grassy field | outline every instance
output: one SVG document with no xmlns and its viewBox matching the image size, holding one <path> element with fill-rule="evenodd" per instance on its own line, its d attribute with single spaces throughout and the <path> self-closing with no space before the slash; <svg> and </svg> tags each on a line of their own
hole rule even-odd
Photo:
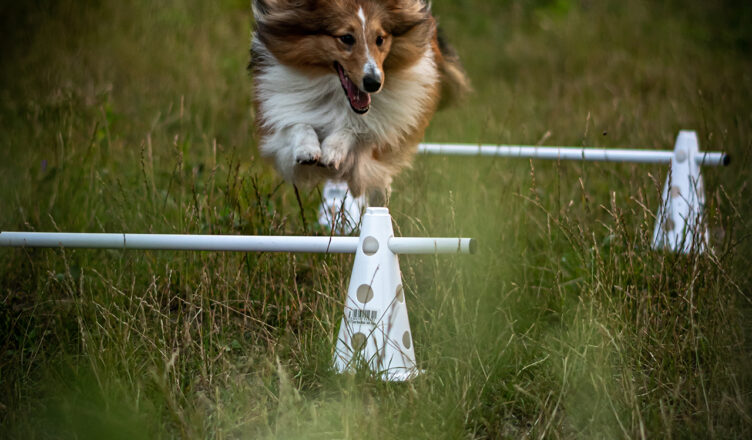
<svg viewBox="0 0 752 440">
<path fill-rule="evenodd" d="M 407 384 L 385 384 L 365 374 L 337 376 L 330 365 L 353 256 L 2 249 L 0 257 L 0 437 L 17 438 L 621 438 L 749 438 L 752 434 L 752 187 L 752 7 L 748 2 L 539 0 L 520 1 L 434 0 L 433 9 L 461 56 L 476 89 L 466 102 L 435 116 L 427 140 L 670 149 L 679 129 L 697 129 L 702 150 L 724 150 L 734 157 L 731 168 L 704 168 L 712 249 L 707 254 L 682 256 L 651 251 L 649 244 L 666 166 L 536 162 L 524 160 L 422 157 L 396 180 L 390 206 L 398 235 L 476 236 L 481 252 L 469 257 L 402 257 L 401 264 L 419 365 L 426 373 Z M 251 19 L 247 0 L 89 1 L 39 0 L 0 8 L 3 32 L 0 85 L 0 230 L 248 234 L 326 234 L 314 221 L 320 191 L 302 191 L 302 216 L 293 191 L 257 157 L 247 62 Z"/>
</svg>

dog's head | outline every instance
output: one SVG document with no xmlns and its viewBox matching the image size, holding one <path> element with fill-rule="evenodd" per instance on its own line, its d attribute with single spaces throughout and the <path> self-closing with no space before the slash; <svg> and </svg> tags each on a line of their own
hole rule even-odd
<svg viewBox="0 0 752 440">
<path fill-rule="evenodd" d="M 254 0 L 253 9 L 256 25 L 256 35 L 279 61 L 314 75 L 333 74 L 338 76 L 353 111 L 362 115 L 369 110 L 371 99 L 370 94 L 379 92 L 387 81 L 386 74 L 409 66 L 418 61 L 429 47 L 435 30 L 435 24 L 425 0 Z"/>
</svg>

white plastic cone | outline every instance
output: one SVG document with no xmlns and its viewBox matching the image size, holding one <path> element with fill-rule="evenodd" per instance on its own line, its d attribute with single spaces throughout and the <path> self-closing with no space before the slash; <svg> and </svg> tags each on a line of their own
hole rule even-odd
<svg viewBox="0 0 752 440">
<path fill-rule="evenodd" d="M 385 381 L 405 381 L 418 374 L 404 293 L 397 255 L 390 250 L 388 241 L 393 235 L 391 217 L 387 208 L 368 207 L 363 217 L 358 248 L 357 249 L 342 320 L 335 349 L 334 368 L 340 372 L 350 371 L 360 362 L 367 363 L 370 369 Z"/>
<path fill-rule="evenodd" d="M 318 212 L 318 220 L 319 224 L 337 233 L 345 234 L 349 234 L 356 229 L 361 217 L 361 213 L 366 204 L 364 196 L 354 197 L 349 192 L 347 182 L 327 180 L 322 188 L 322 200 Z"/>
<path fill-rule="evenodd" d="M 692 131 L 681 131 L 677 138 L 669 173 L 663 189 L 661 206 L 659 208 L 653 236 L 653 248 L 658 249 L 667 249 L 677 252 L 688 253 L 693 250 L 700 252 L 705 251 L 708 241 L 708 232 L 703 220 L 703 210 L 705 203 L 704 186 L 699 164 L 696 159 L 699 153 L 699 145 L 696 133 Z"/>
</svg>

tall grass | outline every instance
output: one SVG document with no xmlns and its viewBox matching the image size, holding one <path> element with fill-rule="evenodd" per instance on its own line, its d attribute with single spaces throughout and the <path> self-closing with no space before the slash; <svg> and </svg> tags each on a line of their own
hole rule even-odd
<svg viewBox="0 0 752 440">
<path fill-rule="evenodd" d="M 666 168 L 657 166 L 422 157 L 396 181 L 390 207 L 399 235 L 477 236 L 481 252 L 469 258 L 402 257 L 401 264 L 421 376 L 408 384 L 385 384 L 364 373 L 336 376 L 330 367 L 352 256 L 7 249 L 0 252 L 0 397 L 0 431 L 9 437 L 210 437 L 289 438 L 748 437 L 752 431 L 750 357 L 750 170 L 752 141 L 749 6 L 728 1 L 719 4 L 564 1 L 491 2 L 456 0 L 433 2 L 442 26 L 459 51 L 476 90 L 466 103 L 437 115 L 426 137 L 435 141 L 496 142 L 671 148 L 679 128 L 697 129 L 703 150 L 725 150 L 733 156 L 732 168 L 704 170 L 712 251 L 685 256 L 651 251 L 649 243 Z M 4 8 L 7 32 L 0 71 L 0 226 L 1 230 L 247 234 L 324 234 L 313 220 L 320 195 L 316 189 L 302 192 L 302 217 L 293 190 L 257 158 L 246 61 L 251 27 L 247 1 L 101 2 L 84 6 L 72 1 L 32 3 Z"/>
</svg>

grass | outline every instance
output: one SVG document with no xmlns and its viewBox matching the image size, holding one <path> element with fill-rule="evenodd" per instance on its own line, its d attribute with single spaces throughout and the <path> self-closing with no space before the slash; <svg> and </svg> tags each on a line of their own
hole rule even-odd
<svg viewBox="0 0 752 440">
<path fill-rule="evenodd" d="M 535 162 L 522 160 L 422 157 L 396 181 L 390 206 L 399 235 L 476 236 L 481 252 L 474 257 L 404 257 L 400 260 L 419 365 L 427 372 L 409 384 L 385 384 L 364 374 L 337 376 L 330 367 L 352 256 L 7 249 L 0 251 L 0 432 L 10 438 L 101 437 L 398 438 L 749 437 L 752 432 L 750 308 L 751 275 L 749 168 L 752 164 L 751 8 L 745 3 L 572 1 L 485 2 L 478 0 L 434 1 L 434 9 L 472 77 L 475 92 L 465 103 L 436 115 L 426 138 L 435 141 L 671 148 L 678 129 L 697 129 L 703 150 L 724 150 L 734 157 L 730 169 L 704 168 L 712 252 L 683 256 L 650 251 L 649 242 L 666 168 L 661 166 Z M 250 82 L 246 70 L 250 25 L 248 2 L 176 0 L 161 3 L 101 1 L 85 6 L 69 0 L 2 7 L 5 35 L 0 73 L 0 230 L 247 234 L 325 234 L 313 221 L 320 195 L 316 189 L 301 192 L 306 229 L 292 189 L 259 160 L 254 142 Z"/>
</svg>

